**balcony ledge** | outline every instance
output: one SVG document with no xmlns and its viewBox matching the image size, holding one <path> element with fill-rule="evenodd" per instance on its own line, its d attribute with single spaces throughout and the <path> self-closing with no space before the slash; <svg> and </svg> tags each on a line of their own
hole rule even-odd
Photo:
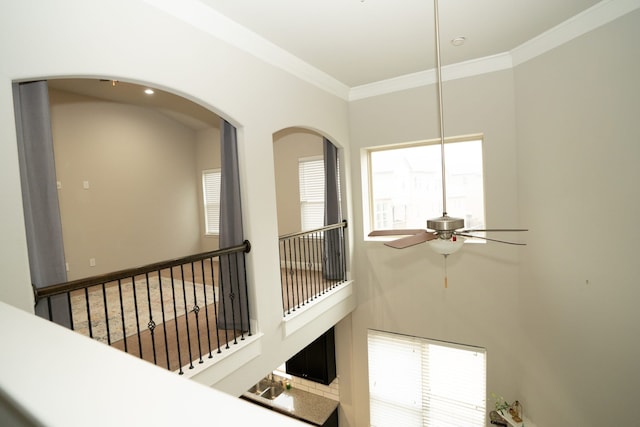
<svg viewBox="0 0 640 427">
<path fill-rule="evenodd" d="M 348 280 L 320 297 L 300 308 L 283 318 L 283 336 L 287 337 L 320 317 L 335 324 L 355 309 L 355 297 L 353 291 L 353 280 Z"/>
</svg>

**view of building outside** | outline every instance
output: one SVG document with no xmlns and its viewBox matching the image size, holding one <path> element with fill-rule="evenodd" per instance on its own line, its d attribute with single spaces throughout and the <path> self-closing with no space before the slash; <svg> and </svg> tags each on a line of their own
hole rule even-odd
<svg viewBox="0 0 640 427">
<path fill-rule="evenodd" d="M 441 216 L 443 211 L 442 196 L 441 149 L 440 144 L 432 144 L 370 151 L 370 188 L 372 205 L 373 229 L 425 228 L 427 219 Z M 447 209 L 447 214 L 452 217 L 463 218 L 465 222 L 465 228 L 484 228 L 484 206 L 482 144 L 481 139 L 472 141 L 454 142 L 445 144 Z"/>
</svg>

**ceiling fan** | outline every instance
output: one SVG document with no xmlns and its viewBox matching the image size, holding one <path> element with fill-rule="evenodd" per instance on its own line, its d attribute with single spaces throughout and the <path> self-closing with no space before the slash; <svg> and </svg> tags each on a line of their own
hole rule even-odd
<svg viewBox="0 0 640 427">
<path fill-rule="evenodd" d="M 427 229 L 373 230 L 368 236 L 407 236 L 394 240 L 385 242 L 385 245 L 398 249 L 403 249 L 420 243 L 429 242 L 432 249 L 436 252 L 446 257 L 460 249 L 464 242 L 464 237 L 478 238 L 489 241 L 515 245 L 526 245 L 522 243 L 512 242 L 479 236 L 473 233 L 486 232 L 515 232 L 528 231 L 524 229 L 464 229 L 464 219 L 448 216 L 446 206 L 445 154 L 444 139 L 444 128 L 440 50 L 438 0 L 434 0 L 435 44 L 436 56 L 437 87 L 441 159 L 442 181 L 442 201 L 443 211 L 442 216 L 427 220 Z"/>
</svg>

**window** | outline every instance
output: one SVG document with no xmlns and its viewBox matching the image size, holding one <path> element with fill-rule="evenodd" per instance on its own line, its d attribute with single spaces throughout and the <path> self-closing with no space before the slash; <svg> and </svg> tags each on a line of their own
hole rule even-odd
<svg viewBox="0 0 640 427">
<path fill-rule="evenodd" d="M 390 147 L 369 149 L 368 153 L 369 171 L 369 210 L 371 229 L 425 228 L 427 219 L 442 216 L 442 192 L 441 147 L 437 140 L 416 144 L 406 144 Z M 445 142 L 447 210 L 450 216 L 465 219 L 465 228 L 484 228 L 485 219 L 484 212 L 482 142 L 480 138 Z"/>
<path fill-rule="evenodd" d="M 310 157 L 299 158 L 298 162 L 299 166 L 299 181 L 301 224 L 301 230 L 309 230 L 324 227 L 325 169 L 323 156 Z M 340 169 L 338 164 L 336 172 L 338 183 L 340 180 Z M 338 200 L 341 200 L 341 194 L 340 187 L 338 184 Z"/>
<path fill-rule="evenodd" d="M 370 413 L 370 425 L 375 427 L 398 426 L 479 427 L 486 426 L 486 354 L 485 349 L 372 330 L 368 330 Z"/>
<path fill-rule="evenodd" d="M 219 234 L 220 195 L 221 173 L 220 169 L 204 170 L 202 176 L 205 225 L 205 235 L 215 235 Z"/>
<path fill-rule="evenodd" d="M 300 196 L 301 226 L 302 230 L 308 230 L 322 227 L 324 224 L 324 174 L 324 159 L 320 156 L 299 159 L 299 186 Z"/>
</svg>

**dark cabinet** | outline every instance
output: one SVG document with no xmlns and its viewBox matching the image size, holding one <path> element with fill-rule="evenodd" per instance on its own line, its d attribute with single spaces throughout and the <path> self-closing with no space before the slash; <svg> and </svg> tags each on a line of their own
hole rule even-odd
<svg viewBox="0 0 640 427">
<path fill-rule="evenodd" d="M 286 372 L 289 374 L 327 385 L 331 383 L 336 376 L 335 347 L 334 329 L 331 328 L 321 336 L 298 353 L 286 362 Z"/>
<path fill-rule="evenodd" d="M 322 427 L 339 427 L 338 420 L 338 409 L 336 408 L 325 422 Z"/>
</svg>

